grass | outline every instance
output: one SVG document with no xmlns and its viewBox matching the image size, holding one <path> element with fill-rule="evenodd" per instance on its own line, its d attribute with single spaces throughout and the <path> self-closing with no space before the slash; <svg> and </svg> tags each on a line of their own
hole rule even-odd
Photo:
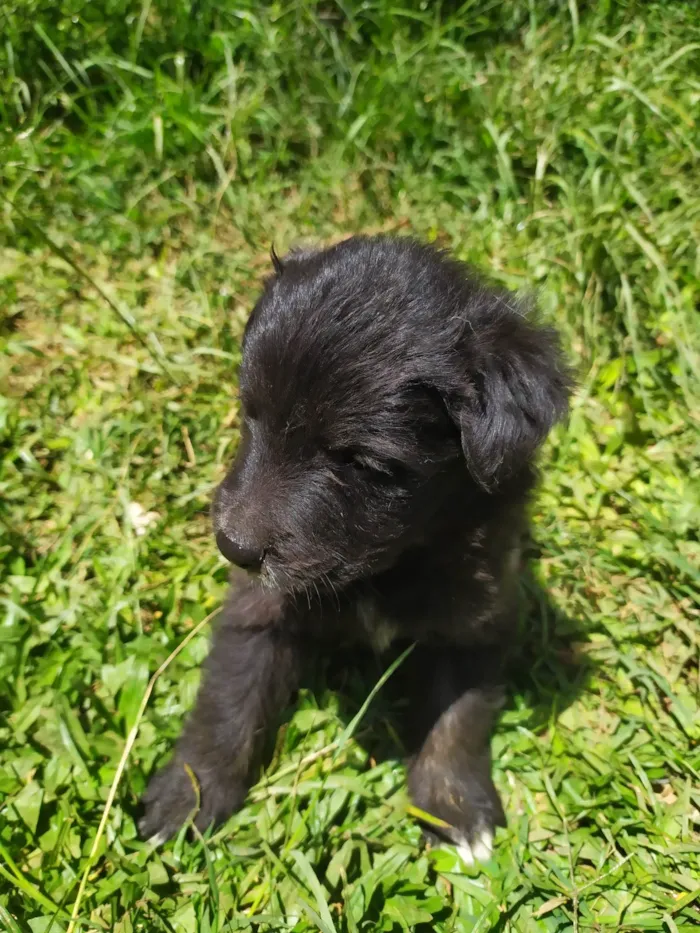
<svg viewBox="0 0 700 933">
<path fill-rule="evenodd" d="M 230 4 L 111 0 L 10 0 L 0 12 L 1 232 L 0 567 L 0 929 L 36 933 L 67 931 L 82 876 L 88 872 L 76 930 L 151 931 L 513 931 L 690 931 L 700 924 L 698 696 L 699 458 L 700 13 L 694 2 L 449 2 L 393 6 L 385 0 Z M 182 835 L 156 852 L 136 838 L 135 804 L 157 762 L 163 761 L 194 698 L 207 635 L 198 632 L 160 675 L 141 719 L 148 678 L 221 601 L 227 577 L 207 527 L 208 498 L 234 452 L 237 436 L 236 374 L 242 329 L 271 247 L 380 229 L 436 239 L 515 289 L 537 290 L 545 315 L 559 325 L 582 378 L 570 420 L 546 448 L 543 486 L 533 509 L 537 546 L 522 597 L 530 664 L 517 679 L 494 741 L 495 775 L 509 819 L 489 864 L 467 871 L 451 851 L 424 850 L 406 798 L 400 758 L 376 761 L 366 749 L 388 741 L 388 694 L 380 689 L 347 732 L 374 681 L 352 671 L 339 690 L 324 676 L 299 698 L 278 738 L 270 766 L 241 812 L 213 836 Z M 114 778 L 134 726 L 137 737 L 120 781 Z M 102 837 L 95 841 L 111 787 L 115 792 Z M 140 530 L 138 507 L 157 514 Z"/>
</svg>

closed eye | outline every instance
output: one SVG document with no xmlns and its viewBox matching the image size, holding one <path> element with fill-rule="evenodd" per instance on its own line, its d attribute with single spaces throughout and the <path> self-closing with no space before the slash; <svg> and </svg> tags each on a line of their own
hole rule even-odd
<svg viewBox="0 0 700 933">
<path fill-rule="evenodd" d="M 380 460 L 364 451 L 348 447 L 331 449 L 328 453 L 335 462 L 342 466 L 351 468 L 359 472 L 373 474 L 378 477 L 393 478 L 395 472 L 391 464 Z"/>
</svg>

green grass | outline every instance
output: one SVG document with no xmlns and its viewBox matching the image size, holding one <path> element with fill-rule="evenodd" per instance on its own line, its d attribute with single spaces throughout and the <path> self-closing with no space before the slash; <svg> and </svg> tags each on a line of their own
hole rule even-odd
<svg viewBox="0 0 700 933">
<path fill-rule="evenodd" d="M 100 0 L 6 0 L 0 13 L 1 354 L 0 443 L 0 929 L 37 933 L 66 931 L 83 873 L 90 868 L 76 930 L 153 931 L 501 931 L 690 931 L 700 924 L 698 697 L 700 262 L 700 10 L 696 3 L 595 0 L 391 4 L 386 0 L 269 3 Z M 524 586 L 523 624 L 530 629 L 529 667 L 518 679 L 494 740 L 495 775 L 509 820 L 489 865 L 466 871 L 452 852 L 423 850 L 418 826 L 406 810 L 405 775 L 398 761 L 376 762 L 363 748 L 388 736 L 386 690 L 374 697 L 351 738 L 343 730 L 372 685 L 355 674 L 338 693 L 320 673 L 315 689 L 303 693 L 278 738 L 271 765 L 243 811 L 209 838 L 181 837 L 154 852 L 136 838 L 135 804 L 157 762 L 164 761 L 195 693 L 207 635 L 198 633 L 157 680 L 92 864 L 88 855 L 151 674 L 223 597 L 227 573 L 208 532 L 207 503 L 236 447 L 239 340 L 273 240 L 277 248 L 382 228 L 436 239 L 514 288 L 538 291 L 545 316 L 558 324 L 582 379 L 570 420 L 546 449 L 543 487 L 533 508 L 537 543 L 531 571 L 549 599 Z M 131 502 L 159 515 L 140 537 L 129 520 Z"/>
</svg>

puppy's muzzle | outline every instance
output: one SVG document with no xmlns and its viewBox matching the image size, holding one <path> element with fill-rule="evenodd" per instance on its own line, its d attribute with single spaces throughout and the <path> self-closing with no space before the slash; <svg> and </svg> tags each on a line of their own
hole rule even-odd
<svg viewBox="0 0 700 933">
<path fill-rule="evenodd" d="M 216 543 L 222 555 L 230 562 L 248 571 L 259 572 L 265 556 L 265 550 L 257 548 L 241 541 L 235 540 L 226 535 L 222 530 L 216 533 Z"/>
</svg>

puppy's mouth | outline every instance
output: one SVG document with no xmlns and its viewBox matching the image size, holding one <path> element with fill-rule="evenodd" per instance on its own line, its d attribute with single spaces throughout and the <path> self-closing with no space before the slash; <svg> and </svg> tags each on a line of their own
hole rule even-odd
<svg viewBox="0 0 700 933">
<path fill-rule="evenodd" d="M 273 546 L 262 548 L 245 545 L 220 528 L 216 532 L 216 543 L 221 554 L 234 566 L 256 580 L 266 589 L 275 590 L 289 595 L 337 593 L 356 581 L 389 570 L 398 557 L 394 548 L 383 549 L 371 555 L 365 554 L 361 561 L 347 559 L 336 563 L 297 553 L 288 556 Z"/>
<path fill-rule="evenodd" d="M 264 588 L 274 589 L 292 596 L 304 595 L 309 598 L 331 595 L 337 600 L 338 594 L 359 581 L 388 569 L 394 565 L 396 559 L 386 557 L 372 562 L 365 560 L 359 565 L 349 560 L 338 564 L 330 564 L 319 561 L 301 568 L 297 565 L 289 565 L 274 554 L 269 554 L 264 561 L 256 578 Z"/>
</svg>

